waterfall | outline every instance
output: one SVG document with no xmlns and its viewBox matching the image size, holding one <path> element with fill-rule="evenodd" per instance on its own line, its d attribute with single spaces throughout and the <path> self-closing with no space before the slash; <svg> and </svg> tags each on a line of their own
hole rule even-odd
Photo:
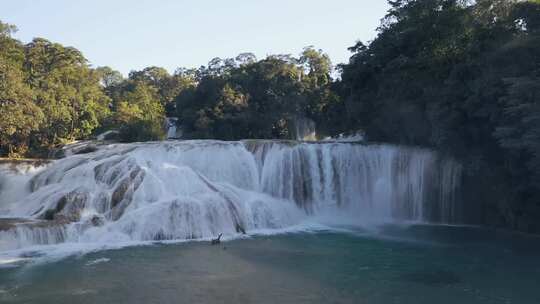
<svg viewBox="0 0 540 304">
<path fill-rule="evenodd" d="M 293 141 L 249 141 L 235 142 L 207 141 L 192 141 L 104 145 L 97 151 L 87 154 L 75 155 L 56 161 L 41 169 L 0 175 L 0 216 L 8 219 L 0 219 L 0 248 L 19 248 L 35 244 L 52 244 L 62 242 L 113 242 L 210 238 L 220 233 L 232 235 L 264 229 L 278 229 L 290 227 L 315 216 L 343 212 L 357 219 L 359 223 L 368 221 L 379 223 L 406 221 L 451 223 L 460 221 L 458 206 L 461 168 L 455 161 L 441 158 L 430 150 L 384 145 L 369 145 L 343 142 L 301 143 Z M 17 187 L 6 187 L 16 181 Z"/>
<path fill-rule="evenodd" d="M 293 120 L 292 124 L 294 127 L 293 132 L 294 130 L 293 138 L 300 141 L 316 141 L 317 139 L 316 129 L 316 125 L 314 121 L 306 117 L 298 116 Z"/>
<path fill-rule="evenodd" d="M 182 138 L 183 134 L 182 130 L 178 127 L 178 118 L 172 117 L 167 117 L 165 123 L 165 128 L 167 131 L 167 139 L 178 139 Z"/>
</svg>

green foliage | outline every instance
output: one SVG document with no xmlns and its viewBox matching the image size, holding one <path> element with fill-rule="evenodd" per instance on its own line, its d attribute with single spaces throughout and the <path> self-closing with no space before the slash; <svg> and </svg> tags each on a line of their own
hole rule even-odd
<svg viewBox="0 0 540 304">
<path fill-rule="evenodd" d="M 39 126 L 43 119 L 43 112 L 33 103 L 33 93 L 29 86 L 25 83 L 25 76 L 21 68 L 24 58 L 24 50 L 22 44 L 10 37 L 11 33 L 15 31 L 16 27 L 0 22 L 0 134 L 0 153 L 14 157 L 22 156 L 26 153 L 29 147 L 29 137 L 31 133 L 38 130 Z"/>
<path fill-rule="evenodd" d="M 31 133 L 37 131 L 44 118 L 43 113 L 33 102 L 32 90 L 24 83 L 24 79 L 21 70 L 0 56 L 0 153 L 13 157 L 23 156 L 27 152 L 29 145 L 29 137 Z"/>
<path fill-rule="evenodd" d="M 15 157 L 46 155 L 51 148 L 77 139 L 86 139 L 94 134 L 112 128 L 120 129 L 122 140 L 127 141 L 155 140 L 164 138 L 164 130 L 165 108 L 170 112 L 175 112 L 173 99 L 183 90 L 196 85 L 193 71 L 179 69 L 173 76 L 162 68 L 152 67 L 130 73 L 130 77 L 126 79 L 118 72 L 108 67 L 91 68 L 84 57 L 77 49 L 54 43 L 42 38 L 35 38 L 28 45 L 10 37 L 17 27 L 0 22 L 0 155 Z"/>
<path fill-rule="evenodd" d="M 392 7 L 380 27 L 378 37 L 367 46 L 359 43 L 351 49 L 354 53 L 348 64 L 342 66 L 342 81 L 335 86 L 345 102 L 334 111 L 346 114 L 346 129 L 363 129 L 371 140 L 430 146 L 462 159 L 466 165 L 466 177 L 479 186 L 470 193 L 476 204 L 489 210 L 498 209 L 505 225 L 518 227 L 523 215 L 540 214 L 539 177 L 539 159 L 540 125 L 538 121 L 540 56 L 540 5 L 534 1 L 485 0 L 471 1 L 443 0 L 399 0 L 390 2 Z"/>
<path fill-rule="evenodd" d="M 529 78 L 529 77 L 507 79 L 508 92 L 501 100 L 504 106 L 501 122 L 494 134 L 503 148 L 507 149 L 511 154 L 510 163 L 507 169 L 511 170 L 515 179 L 520 181 L 523 190 L 531 189 L 531 191 L 536 191 L 540 190 L 540 77 Z"/>
<path fill-rule="evenodd" d="M 301 83 L 304 97 L 303 112 L 305 116 L 310 118 L 316 122 L 319 134 L 332 134 L 344 129 L 341 121 L 342 113 L 337 112 L 333 109 L 341 105 L 341 100 L 334 90 L 331 76 L 332 68 L 331 60 L 328 55 L 323 53 L 322 50 L 317 50 L 312 47 L 306 47 L 302 53 L 298 61 L 304 73 Z"/>
<path fill-rule="evenodd" d="M 166 113 L 170 116 L 174 114 L 176 105 L 174 98 L 182 92 L 195 86 L 195 80 L 194 71 L 179 69 L 172 76 L 164 68 L 154 67 L 149 67 L 139 71 L 132 71 L 127 79 L 123 79 L 108 67 L 98 68 L 106 78 L 102 78 L 102 83 L 108 83 L 105 87 L 106 92 L 112 99 L 113 116 L 104 124 L 106 128 L 118 128 L 121 132 L 121 139 L 125 141 L 135 141 L 158 140 L 164 138 L 164 125 Z M 113 81 L 105 81 L 112 78 Z"/>
<path fill-rule="evenodd" d="M 100 67 L 96 68 L 96 72 L 100 81 L 101 86 L 102 85 L 106 92 L 110 94 L 110 90 L 121 83 L 124 79 L 124 78 L 120 72 L 116 71 L 109 67 L 105 66 L 104 67 Z"/>
<path fill-rule="evenodd" d="M 194 138 L 240 139 L 245 138 L 291 138 L 295 136 L 292 127 L 296 118 L 305 116 L 322 121 L 322 112 L 328 105 L 329 96 L 334 96 L 330 90 L 331 80 L 331 63 L 327 55 L 312 48 L 306 48 L 299 59 L 281 55 L 273 56 L 257 61 L 254 55 L 248 53 L 242 54 L 234 59 L 225 59 L 215 58 L 205 67 L 196 72 L 198 84 L 182 92 L 176 99 L 177 113 L 187 136 Z"/>
<path fill-rule="evenodd" d="M 116 102 L 113 117 L 114 125 L 120 129 L 121 135 L 121 139 L 128 142 L 137 141 L 159 140 L 164 138 L 164 129 L 163 125 L 165 120 L 164 109 L 159 100 L 158 93 L 156 89 L 142 82 L 135 81 L 129 85 L 130 89 L 124 90 Z"/>
<path fill-rule="evenodd" d="M 98 74 L 90 68 L 80 52 L 73 48 L 67 47 L 38 38 L 25 45 L 10 36 L 16 28 L 0 22 L 0 111 L 2 119 L 0 123 L 0 154 L 12 156 L 23 156 L 28 153 L 37 154 L 59 144 L 79 138 L 85 138 L 108 116 L 110 99 L 106 96 L 99 82 Z"/>
<path fill-rule="evenodd" d="M 155 89 L 160 103 L 166 109 L 169 114 L 173 114 L 175 110 L 174 98 L 183 90 L 195 86 L 195 77 L 189 73 L 193 72 L 180 69 L 173 75 L 170 75 L 165 69 L 158 67 L 149 67 L 139 71 L 132 71 L 128 77 L 132 81 L 143 83 Z"/>
<path fill-rule="evenodd" d="M 192 85 L 193 81 L 181 74 L 171 76 L 163 69 L 152 67 L 139 72 L 133 72 L 130 79 L 124 79 L 120 73 L 108 67 L 91 68 L 82 54 L 74 48 L 68 47 L 40 38 L 36 38 L 25 45 L 10 36 L 17 28 L 0 22 L 0 118 L 0 154 L 16 157 L 45 154 L 51 148 L 70 141 L 87 138 L 97 131 L 102 131 L 108 128 L 117 128 L 121 130 L 122 139 L 128 141 L 163 139 L 164 106 L 171 103 L 172 99 L 184 88 Z"/>
<path fill-rule="evenodd" d="M 163 68 L 152 66 L 139 71 L 131 71 L 127 79 L 109 67 L 91 68 L 83 55 L 76 49 L 36 37 L 26 45 L 11 37 L 17 27 L 0 22 L 0 113 L 3 117 L 0 123 L 0 155 L 21 156 L 46 154 L 49 149 L 74 140 L 88 138 L 97 133 L 117 128 L 123 141 L 159 140 L 163 138 L 165 116 L 177 116 L 188 137 L 199 138 L 239 139 L 244 138 L 292 138 L 295 120 L 307 117 L 317 122 L 321 130 L 336 131 L 343 125 L 334 122 L 341 103 L 337 94 L 332 90 L 331 63 L 328 55 L 311 47 L 306 48 L 298 59 L 287 55 L 270 56 L 260 61 L 251 53 L 243 53 L 232 59 L 213 58 L 207 66 L 196 70 L 178 68 L 172 76 Z"/>
<path fill-rule="evenodd" d="M 34 101 L 43 111 L 45 119 L 35 137 L 44 147 L 51 147 L 57 144 L 89 136 L 92 132 L 109 113 L 108 105 L 110 100 L 104 93 L 99 82 L 99 75 L 93 70 L 88 67 L 86 60 L 78 50 L 53 43 L 41 38 L 37 38 L 25 46 L 25 57 L 24 68 L 27 72 L 27 82 L 35 93 Z"/>
</svg>

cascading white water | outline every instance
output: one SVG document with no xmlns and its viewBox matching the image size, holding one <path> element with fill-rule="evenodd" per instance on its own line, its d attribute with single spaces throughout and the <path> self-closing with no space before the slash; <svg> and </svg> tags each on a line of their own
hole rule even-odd
<svg viewBox="0 0 540 304">
<path fill-rule="evenodd" d="M 368 220 L 372 222 L 419 221 L 456 222 L 459 215 L 455 208 L 461 167 L 453 161 L 439 159 L 436 154 L 428 150 L 382 145 L 366 145 L 350 143 L 308 143 L 266 141 L 221 142 L 217 141 L 158 142 L 157 143 L 108 145 L 93 153 L 73 156 L 54 162 L 42 171 L 6 175 L 0 181 L 0 216 L 22 219 L 9 221 L 14 223 L 0 225 L 0 249 L 20 248 L 34 244 L 46 244 L 62 242 L 107 242 L 210 238 L 220 233 L 230 235 L 262 229 L 275 229 L 289 227 L 312 216 L 341 211 L 355 217 L 360 223 Z M 19 188 L 8 190 L 4 186 L 16 178 L 20 178 Z"/>
<path fill-rule="evenodd" d="M 0 162 L 0 218 L 8 213 L 11 208 L 17 208 L 11 205 L 23 199 L 29 193 L 27 185 L 32 176 L 43 170 L 47 166 L 48 162 L 44 161 L 20 161 L 14 162 L 8 161 Z"/>
<path fill-rule="evenodd" d="M 294 119 L 292 123 L 294 127 L 293 131 L 294 131 L 294 139 L 301 141 L 317 141 L 316 125 L 313 120 L 306 117 L 299 116 Z"/>
<path fill-rule="evenodd" d="M 172 117 L 167 117 L 165 121 L 165 128 L 167 131 L 166 139 L 178 139 L 182 138 L 183 134 L 182 129 L 178 127 L 178 118 Z"/>
</svg>

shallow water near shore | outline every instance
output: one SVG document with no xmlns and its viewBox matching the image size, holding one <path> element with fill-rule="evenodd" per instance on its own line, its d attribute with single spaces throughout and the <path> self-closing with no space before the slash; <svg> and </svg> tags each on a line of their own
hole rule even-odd
<svg viewBox="0 0 540 304">
<path fill-rule="evenodd" d="M 538 284 L 540 280 L 540 238 L 506 233 L 472 227 L 442 226 L 397 226 L 393 225 L 370 231 L 351 229 L 347 232 L 290 233 L 270 236 L 257 236 L 225 242 L 217 246 L 211 246 L 206 242 L 192 242 L 176 244 L 157 244 L 94 252 L 53 261 L 34 263 L 32 259 L 0 269 L 0 302 L 5 303 L 520 303 L 540 303 Z"/>
</svg>

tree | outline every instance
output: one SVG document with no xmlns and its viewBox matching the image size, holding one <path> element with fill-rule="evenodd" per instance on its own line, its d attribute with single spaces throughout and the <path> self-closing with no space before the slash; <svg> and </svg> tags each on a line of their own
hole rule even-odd
<svg viewBox="0 0 540 304">
<path fill-rule="evenodd" d="M 143 82 L 134 82 L 129 89 L 122 92 L 117 102 L 113 117 L 113 124 L 120 128 L 121 135 L 121 139 L 128 142 L 137 141 L 158 140 L 164 138 L 164 121 L 165 123 L 164 109 L 159 100 L 159 96 L 157 91 L 154 87 L 150 86 Z"/>
<path fill-rule="evenodd" d="M 331 76 L 332 70 L 332 64 L 328 55 L 321 50 L 316 50 L 311 46 L 304 49 L 298 61 L 304 72 L 305 76 L 302 77 L 303 91 L 306 96 L 301 115 L 309 117 L 316 122 L 319 128 L 319 132 L 330 132 L 337 127 L 336 122 L 329 118 L 329 109 L 336 106 L 340 103 L 339 96 L 331 89 L 332 85 L 332 80 Z"/>
<path fill-rule="evenodd" d="M 6 154 L 10 157 L 20 157 L 25 155 L 30 145 L 29 136 L 34 132 L 38 130 L 44 118 L 43 113 L 40 108 L 35 105 L 32 100 L 32 91 L 24 82 L 23 73 L 17 66 L 12 64 L 0 56 L 0 154 Z"/>
<path fill-rule="evenodd" d="M 252 53 L 242 53 L 235 57 L 235 61 L 237 62 L 239 66 L 256 63 L 257 59 L 256 56 Z"/>
<path fill-rule="evenodd" d="M 295 138 L 295 124 L 298 119 L 310 118 L 328 126 L 323 129 L 330 129 L 331 120 L 324 119 L 324 113 L 328 113 L 330 108 L 339 103 L 339 96 L 332 92 L 331 65 L 329 57 L 320 50 L 308 46 L 298 59 L 288 55 L 272 55 L 257 62 L 253 54 L 243 53 L 232 59 L 213 58 L 207 67 L 201 67 L 198 72 L 194 72 L 197 85 L 181 92 L 176 99 L 177 114 L 184 130 L 185 135 L 195 138 L 216 138 L 229 140 L 247 138 Z"/>
<path fill-rule="evenodd" d="M 485 221 L 528 231 L 540 231 L 540 221 L 530 219 L 539 218 L 540 202 L 538 183 L 538 93 L 540 36 L 538 31 L 540 2 L 536 1 L 512 1 L 490 0 L 468 1 L 446 0 L 397 0 L 390 2 L 391 8 L 381 25 L 378 36 L 368 45 L 360 43 L 351 48 L 353 54 L 348 64 L 342 66 L 342 80 L 334 86 L 344 101 L 343 106 L 334 107 L 334 113 L 346 113 L 346 130 L 362 129 L 370 140 L 431 147 L 460 159 L 465 165 L 464 195 L 469 205 L 484 209 Z"/>
<path fill-rule="evenodd" d="M 96 68 L 96 72 L 100 80 L 101 85 L 103 86 L 106 91 L 108 91 L 115 86 L 118 86 L 124 79 L 121 73 L 107 66 L 103 66 L 105 67 L 100 67 Z"/>
<path fill-rule="evenodd" d="M 24 68 L 28 71 L 27 82 L 35 93 L 35 102 L 41 109 L 45 116 L 45 120 L 36 136 L 39 142 L 44 146 L 49 147 L 79 138 L 83 138 L 90 135 L 99 125 L 100 121 L 109 115 L 109 107 L 110 100 L 104 93 L 100 84 L 100 74 L 89 68 L 85 58 L 78 50 L 60 45 L 41 38 L 37 38 L 25 46 L 25 57 Z"/>
<path fill-rule="evenodd" d="M 181 69 L 177 70 L 174 75 L 170 75 L 164 68 L 156 67 L 155 66 L 146 68 L 141 71 L 134 71 L 130 72 L 129 79 L 136 82 L 141 82 L 156 89 L 159 101 L 169 115 L 173 115 L 175 109 L 174 98 L 183 90 L 195 85 L 195 80 L 192 74 L 192 71 Z"/>
<path fill-rule="evenodd" d="M 509 150 L 511 154 L 511 162 L 508 169 L 513 171 L 513 176 L 523 184 L 518 187 L 525 190 L 530 189 L 540 190 L 540 77 L 528 78 L 528 77 L 506 79 L 508 87 L 507 95 L 500 99 L 504 106 L 503 116 L 500 125 L 493 134 L 499 141 L 502 147 Z"/>
<path fill-rule="evenodd" d="M 0 129 L 0 153 L 12 157 L 20 157 L 25 155 L 28 150 L 30 145 L 29 138 L 30 134 L 38 129 L 43 119 L 43 112 L 33 103 L 33 93 L 31 89 L 25 82 L 25 74 L 22 68 L 24 57 L 24 49 L 22 44 L 18 41 L 10 36 L 18 29 L 14 26 L 0 22 Z"/>
</svg>

